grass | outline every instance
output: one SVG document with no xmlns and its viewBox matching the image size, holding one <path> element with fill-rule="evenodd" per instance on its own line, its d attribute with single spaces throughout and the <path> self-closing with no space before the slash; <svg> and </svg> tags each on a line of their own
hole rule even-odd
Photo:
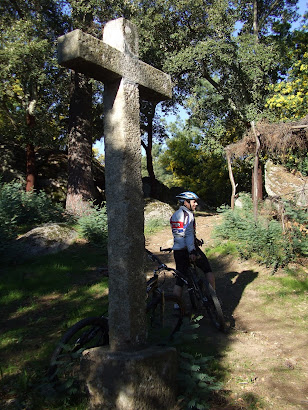
<svg viewBox="0 0 308 410">
<path fill-rule="evenodd" d="M 78 409 L 85 409 L 86 405 L 77 401 L 72 406 L 71 397 L 61 398 L 48 397 L 42 390 L 42 382 L 45 376 L 51 354 L 56 344 L 67 329 L 83 317 L 103 314 L 107 309 L 108 279 L 101 276 L 97 268 L 107 264 L 106 250 L 86 243 L 77 243 L 59 254 L 44 256 L 18 265 L 1 267 L 0 295 L 2 330 L 0 342 L 0 407 L 5 409 L 9 400 L 13 400 L 14 408 L 53 409 L 73 408 Z M 292 304 L 292 318 L 296 319 L 296 301 L 301 302 L 306 296 L 308 282 L 304 271 L 290 268 L 280 275 L 268 276 L 257 288 L 264 303 L 264 308 L 283 313 L 286 306 Z M 219 382 L 225 383 L 233 370 L 225 366 L 222 359 L 228 348 L 228 344 L 222 348 L 211 346 L 206 335 L 201 335 L 199 339 L 184 341 L 180 349 L 193 355 L 199 354 L 211 358 L 207 363 L 207 373 Z M 215 262 L 222 255 L 231 254 L 238 257 L 236 245 L 231 242 L 225 242 L 207 251 L 207 255 Z M 244 408 L 263 408 L 258 397 L 242 395 Z M 159 230 L 167 224 L 157 219 L 146 225 L 146 236 Z M 227 392 L 221 391 L 219 401 L 225 393 L 226 404 L 230 400 Z M 285 301 L 282 305 L 281 298 Z"/>
<path fill-rule="evenodd" d="M 105 249 L 79 243 L 58 254 L 45 256 L 19 265 L 2 267 L 0 274 L 1 278 L 0 293 L 2 331 L 0 343 L 0 398 L 1 408 L 6 408 L 8 401 L 13 400 L 15 408 L 46 408 L 50 409 L 70 407 L 68 399 L 53 402 L 46 398 L 44 394 L 40 394 L 40 387 L 46 374 L 51 354 L 64 331 L 83 317 L 100 315 L 107 311 L 107 303 L 108 283 L 107 278 L 103 278 L 96 267 L 106 265 L 107 258 Z"/>
<path fill-rule="evenodd" d="M 216 244 L 210 248 L 207 248 L 205 252 L 208 258 L 216 258 L 217 256 L 221 256 L 232 255 L 236 257 L 240 256 L 238 249 L 238 247 L 236 243 L 231 241 L 220 241 L 220 242 Z"/>
<path fill-rule="evenodd" d="M 145 225 L 145 235 L 147 236 L 155 233 L 160 231 L 163 228 L 167 226 L 169 226 L 169 221 L 167 221 L 163 219 L 155 218 L 156 219 L 151 219 L 146 222 Z"/>
</svg>

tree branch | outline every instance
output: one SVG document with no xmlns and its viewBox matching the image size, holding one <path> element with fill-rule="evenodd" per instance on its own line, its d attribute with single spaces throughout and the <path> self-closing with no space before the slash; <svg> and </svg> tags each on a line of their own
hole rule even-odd
<svg viewBox="0 0 308 410">
<path fill-rule="evenodd" d="M 17 130 L 17 125 L 15 121 L 11 115 L 9 110 L 6 105 L 4 101 L 3 100 L 1 105 L 7 118 L 8 118 L 15 130 Z"/>
<path fill-rule="evenodd" d="M 218 93 L 224 97 L 226 97 L 231 108 L 243 121 L 246 121 L 242 113 L 238 108 L 235 103 L 230 96 L 225 94 L 221 88 L 221 87 L 209 74 L 205 69 L 203 65 L 203 75 L 206 80 L 218 91 Z"/>
</svg>

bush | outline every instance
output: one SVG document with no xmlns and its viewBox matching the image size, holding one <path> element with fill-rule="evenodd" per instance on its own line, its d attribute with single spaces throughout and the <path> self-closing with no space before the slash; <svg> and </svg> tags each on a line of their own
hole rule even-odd
<svg viewBox="0 0 308 410">
<path fill-rule="evenodd" d="M 53 204 L 44 192 L 26 192 L 20 182 L 13 182 L 5 184 L 0 184 L 0 245 L 10 239 L 14 238 L 21 226 L 31 226 L 49 222 L 62 222 L 65 218 L 64 210 L 61 206 Z"/>
<path fill-rule="evenodd" d="M 272 218 L 269 214 L 260 213 L 257 222 L 254 220 L 251 197 L 246 195 L 242 198 L 243 208 L 235 208 L 233 211 L 229 208 L 225 207 L 220 209 L 223 214 L 223 221 L 215 230 L 216 235 L 220 238 L 234 241 L 237 243 L 239 254 L 244 258 L 256 257 L 258 261 L 276 269 L 280 266 L 284 266 L 297 256 L 305 256 L 307 253 L 307 242 L 304 238 L 303 232 L 300 231 L 299 227 L 305 217 L 301 214 L 300 223 L 296 221 L 296 217 L 299 221 L 299 216 L 290 205 L 286 206 L 290 215 L 295 218 L 291 226 L 292 228 L 285 231 L 280 221 Z"/>
<path fill-rule="evenodd" d="M 105 206 L 94 206 L 93 204 L 93 208 L 88 211 L 86 215 L 83 216 L 78 219 L 78 229 L 82 236 L 90 242 L 94 244 L 100 245 L 104 245 L 107 243 L 108 233 L 107 214 Z"/>
</svg>

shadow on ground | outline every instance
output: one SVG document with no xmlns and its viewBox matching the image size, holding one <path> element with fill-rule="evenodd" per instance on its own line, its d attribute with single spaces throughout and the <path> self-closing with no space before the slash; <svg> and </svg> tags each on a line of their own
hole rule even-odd
<svg viewBox="0 0 308 410">
<path fill-rule="evenodd" d="M 258 272 L 253 270 L 231 271 L 227 259 L 220 258 L 219 260 L 212 260 L 211 263 L 213 265 L 216 278 L 216 290 L 221 303 L 226 323 L 226 332 L 221 332 L 217 330 L 206 316 L 199 322 L 200 326 L 197 331 L 198 337 L 196 341 L 191 342 L 183 348 L 190 352 L 212 357 L 209 367 L 209 373 L 215 377 L 218 381 L 225 382 L 227 371 L 222 363 L 222 360 L 235 332 L 247 332 L 242 323 L 237 323 L 235 318 L 234 313 L 240 302 L 245 289 L 258 277 Z M 243 398 L 244 402 L 239 405 L 229 397 L 231 392 L 222 391 L 218 393 L 214 393 L 214 398 L 210 408 L 213 409 L 226 409 L 234 410 L 246 408 L 257 408 L 260 401 L 259 397 L 252 392 Z M 154 252 L 161 260 L 161 261 L 169 266 L 174 267 L 173 254 L 169 253 Z M 167 292 L 172 292 L 175 280 L 171 274 L 161 279 L 165 281 L 164 288 Z M 184 298 L 186 310 L 189 310 L 190 304 L 187 293 L 184 289 Z M 148 262 L 147 267 L 148 279 L 151 275 L 151 270 L 156 266 Z"/>
</svg>

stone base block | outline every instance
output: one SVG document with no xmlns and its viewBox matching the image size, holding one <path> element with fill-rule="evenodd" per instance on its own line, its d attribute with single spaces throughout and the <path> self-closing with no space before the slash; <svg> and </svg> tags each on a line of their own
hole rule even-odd
<svg viewBox="0 0 308 410">
<path fill-rule="evenodd" d="M 93 409 L 116 410 L 143 410 L 172 409 L 175 403 L 176 395 L 177 356 L 176 349 L 169 347 L 150 347 L 139 351 L 129 352 L 112 352 L 106 347 L 98 347 L 83 352 L 83 356 L 81 362 L 81 373 L 90 394 L 90 404 L 89 408 Z"/>
</svg>

